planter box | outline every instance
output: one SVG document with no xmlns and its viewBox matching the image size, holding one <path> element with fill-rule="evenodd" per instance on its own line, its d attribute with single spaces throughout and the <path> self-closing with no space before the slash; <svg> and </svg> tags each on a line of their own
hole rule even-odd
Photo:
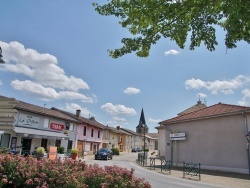
<svg viewBox="0 0 250 188">
<path fill-rule="evenodd" d="M 63 161 L 65 157 L 65 154 L 57 154 L 57 159 L 59 159 Z"/>
</svg>

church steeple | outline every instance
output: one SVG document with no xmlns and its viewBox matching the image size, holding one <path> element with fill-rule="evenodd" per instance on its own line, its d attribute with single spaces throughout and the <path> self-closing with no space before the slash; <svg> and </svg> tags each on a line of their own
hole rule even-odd
<svg viewBox="0 0 250 188">
<path fill-rule="evenodd" d="M 144 113 L 143 108 L 142 109 L 141 114 L 138 126 L 136 128 L 136 132 L 142 134 L 144 133 L 144 129 L 145 127 L 145 132 L 148 133 L 148 128 L 146 124 Z"/>
<path fill-rule="evenodd" d="M 139 125 L 143 125 L 141 124 L 146 125 L 146 121 L 145 120 L 143 108 L 142 109 L 141 114 L 139 122 Z"/>
</svg>

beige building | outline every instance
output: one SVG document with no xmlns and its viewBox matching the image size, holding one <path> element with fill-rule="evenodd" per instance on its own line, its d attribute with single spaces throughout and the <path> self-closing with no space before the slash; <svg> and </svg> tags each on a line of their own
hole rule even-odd
<svg viewBox="0 0 250 188">
<path fill-rule="evenodd" d="M 250 159 L 249 146 L 250 126 L 249 122 L 250 116 L 250 107 L 246 107 L 219 103 L 208 107 L 204 107 L 192 112 L 183 113 L 176 117 L 160 122 L 160 126 L 157 127 L 159 135 L 159 155 L 173 161 L 173 165 L 181 166 L 183 162 L 201 163 L 203 169 L 219 170 L 243 173 L 250 173 Z"/>
</svg>

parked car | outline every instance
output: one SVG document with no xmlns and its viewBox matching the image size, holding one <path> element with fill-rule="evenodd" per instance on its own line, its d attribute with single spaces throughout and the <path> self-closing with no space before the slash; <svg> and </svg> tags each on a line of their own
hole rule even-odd
<svg viewBox="0 0 250 188">
<path fill-rule="evenodd" d="M 113 153 L 110 149 L 106 148 L 100 148 L 95 154 L 95 160 L 100 159 L 105 159 L 106 160 L 114 158 L 113 157 Z"/>
<path fill-rule="evenodd" d="M 138 151 L 137 148 L 132 148 L 131 152 L 137 152 Z"/>
<path fill-rule="evenodd" d="M 138 153 L 139 152 L 142 152 L 144 150 L 140 148 L 137 148 Z"/>
</svg>

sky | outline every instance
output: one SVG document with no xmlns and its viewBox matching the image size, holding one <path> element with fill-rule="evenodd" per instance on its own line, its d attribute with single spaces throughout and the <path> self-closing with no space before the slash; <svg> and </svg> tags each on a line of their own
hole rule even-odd
<svg viewBox="0 0 250 188">
<path fill-rule="evenodd" d="M 5 64 L 0 64 L 0 95 L 12 97 L 25 102 L 48 108 L 56 107 L 74 113 L 77 109 L 81 109 L 81 116 L 88 118 L 93 116 L 100 123 L 114 127 L 119 126 L 135 131 L 139 121 L 142 108 L 144 112 L 146 123 L 151 133 L 156 133 L 159 122 L 176 116 L 180 112 L 194 105 L 200 100 L 208 106 L 221 102 L 226 104 L 250 106 L 250 45 L 245 42 L 239 42 L 236 49 L 227 50 L 224 44 L 225 32 L 218 28 L 216 33 L 219 44 L 213 52 L 209 51 L 202 45 L 194 50 L 187 49 L 191 41 L 187 41 L 185 49 L 180 49 L 175 42 L 163 38 L 151 48 L 149 58 L 139 58 L 133 53 L 117 59 L 112 59 L 106 50 L 122 47 L 121 38 L 133 36 L 126 29 L 121 27 L 117 18 L 111 16 L 107 17 L 99 15 L 92 6 L 93 0 L 45 0 L 41 1 L 25 0 L 0 0 L 0 46 Z M 95 2 L 106 2 L 96 0 Z"/>
</svg>

